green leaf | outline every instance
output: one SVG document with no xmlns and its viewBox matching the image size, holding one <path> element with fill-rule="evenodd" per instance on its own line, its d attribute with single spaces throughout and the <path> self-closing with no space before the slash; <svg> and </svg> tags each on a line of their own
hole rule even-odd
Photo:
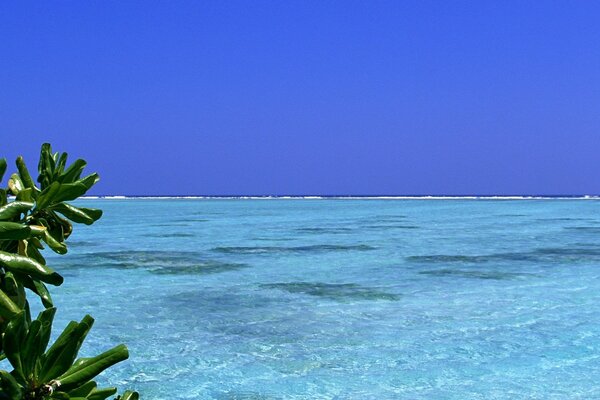
<svg viewBox="0 0 600 400">
<path fill-rule="evenodd" d="M 87 164 L 85 160 L 79 159 L 72 163 L 63 174 L 59 176 L 57 180 L 62 183 L 71 183 L 79 179 L 84 169 Z"/>
<path fill-rule="evenodd" d="M 50 164 L 52 163 L 50 155 L 51 153 L 51 145 L 45 142 L 41 147 L 40 156 L 38 166 L 38 171 L 39 173 L 37 181 L 39 182 L 42 190 L 43 190 L 49 185 L 51 181 L 53 176 Z"/>
<path fill-rule="evenodd" d="M 68 392 L 69 396 L 74 397 L 79 397 L 86 398 L 97 386 L 96 382 L 92 381 L 89 381 L 79 387 Z"/>
<path fill-rule="evenodd" d="M 66 217 L 74 222 L 79 223 L 83 223 L 87 225 L 90 225 L 97 220 L 102 216 L 102 210 L 89 208 L 77 207 L 71 205 L 67 203 L 61 203 L 52 207 L 52 209 L 62 214 Z"/>
<path fill-rule="evenodd" d="M 95 173 L 73 183 L 60 183 L 57 181 L 52 182 L 47 188 L 42 191 L 37 200 L 37 204 L 36 208 L 43 209 L 51 205 L 66 201 L 72 201 L 84 195 L 99 179 L 99 175 Z"/>
<path fill-rule="evenodd" d="M 126 346 L 121 344 L 95 357 L 89 359 L 77 366 L 73 367 L 55 380 L 61 381 L 61 388 L 64 390 L 77 387 L 83 383 L 95 377 L 109 367 L 128 358 L 129 354 Z"/>
<path fill-rule="evenodd" d="M 0 189 L 0 206 L 2 207 L 6 205 L 7 203 L 7 191 L 4 189 Z"/>
<path fill-rule="evenodd" d="M 23 213 L 25 213 L 33 208 L 34 203 L 30 202 L 16 201 L 7 204 L 1 207 L 0 208 L 0 220 L 10 220 L 16 217 L 18 217 Z"/>
<path fill-rule="evenodd" d="M 50 268 L 28 257 L 23 256 L 0 251 L 0 265 L 8 270 L 15 272 L 29 275 L 33 278 L 36 278 L 44 282 L 59 286 L 58 285 L 62 284 L 64 278 Z"/>
<path fill-rule="evenodd" d="M 0 221 L 0 240 L 20 240 L 28 238 L 31 234 L 31 228 L 26 225 L 14 222 L 10 222 Z"/>
<path fill-rule="evenodd" d="M 42 236 L 42 240 L 54 251 L 59 254 L 66 254 L 67 252 L 67 248 L 65 244 L 57 240 L 46 230 L 45 232 L 44 230 L 44 235 Z"/>
<path fill-rule="evenodd" d="M 23 374 L 27 379 L 31 379 L 34 367 L 37 360 L 37 348 L 39 340 L 39 335 L 41 326 L 41 322 L 37 320 L 33 320 L 30 324 L 27 334 L 24 338 L 21 353 L 21 359 Z"/>
<path fill-rule="evenodd" d="M 66 152 L 62 152 L 64 153 L 61 153 L 58 160 L 56 164 L 56 168 L 55 172 L 56 176 L 60 177 L 63 173 L 64 169 L 65 168 L 68 155 Z"/>
<path fill-rule="evenodd" d="M 21 310 L 11 299 L 4 291 L 0 289 L 0 316 L 6 319 L 10 319 L 20 312 Z"/>
</svg>

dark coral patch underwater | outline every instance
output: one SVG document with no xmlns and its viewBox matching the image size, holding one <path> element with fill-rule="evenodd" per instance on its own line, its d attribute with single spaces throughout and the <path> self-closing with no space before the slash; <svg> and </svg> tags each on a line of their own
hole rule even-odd
<svg viewBox="0 0 600 400">
<path fill-rule="evenodd" d="M 558 263 L 567 262 L 579 262 L 600 261 L 600 248 L 596 247 L 565 247 L 563 248 L 542 248 L 521 252 L 515 252 L 495 253 L 484 255 L 447 255 L 441 254 L 412 256 L 406 257 L 407 262 L 436 264 L 459 263 L 482 263 L 507 261 L 524 262 L 554 262 Z"/>
<path fill-rule="evenodd" d="M 364 228 L 381 230 L 398 229 L 417 229 L 420 227 L 413 225 L 408 225 L 386 224 L 374 224 L 372 225 L 367 225 L 363 226 Z"/>
<path fill-rule="evenodd" d="M 283 290 L 292 293 L 297 293 L 326 298 L 339 301 L 356 300 L 398 300 L 400 296 L 395 294 L 382 291 L 376 288 L 367 287 L 351 283 L 338 284 L 315 282 L 290 282 L 288 283 L 274 283 L 261 285 L 261 288 Z"/>
<path fill-rule="evenodd" d="M 140 269 L 145 269 L 152 273 L 165 275 L 186 274 L 202 275 L 237 270 L 248 267 L 248 264 L 238 263 L 234 263 L 217 260 L 208 259 L 198 252 L 141 251 L 135 251 L 98 252 L 79 255 L 71 258 L 70 263 L 66 264 L 57 265 L 57 270 L 73 268 L 83 268 L 80 266 L 91 264 L 95 268 Z"/>
<path fill-rule="evenodd" d="M 573 227 L 565 227 L 564 229 L 566 230 L 582 232 L 587 233 L 599 234 L 600 232 L 600 227 L 598 226 L 577 226 Z"/>
<path fill-rule="evenodd" d="M 469 270 L 447 269 L 440 269 L 438 270 L 428 270 L 419 272 L 419 274 L 440 277 L 457 277 L 472 278 L 488 280 L 509 280 L 526 276 L 532 276 L 532 274 L 517 273 L 494 271 L 479 271 Z"/>
</svg>

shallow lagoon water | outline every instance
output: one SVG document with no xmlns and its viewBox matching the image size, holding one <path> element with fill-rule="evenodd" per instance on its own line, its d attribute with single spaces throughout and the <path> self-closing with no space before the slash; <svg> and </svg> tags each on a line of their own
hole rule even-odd
<svg viewBox="0 0 600 400">
<path fill-rule="evenodd" d="M 81 353 L 91 355 L 123 341 L 129 345 L 132 358 L 102 375 L 101 383 L 136 389 L 149 399 L 600 399 L 600 202 L 585 200 L 437 200 L 81 200 L 85 205 L 105 209 L 105 217 L 92 227 L 79 226 L 71 240 L 69 255 L 48 257 L 50 265 L 65 275 L 65 285 L 54 290 L 59 327 L 90 312 L 97 320 Z"/>
</svg>

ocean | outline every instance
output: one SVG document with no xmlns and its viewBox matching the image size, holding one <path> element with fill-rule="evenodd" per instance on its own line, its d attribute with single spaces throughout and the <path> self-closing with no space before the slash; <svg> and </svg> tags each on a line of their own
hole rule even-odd
<svg viewBox="0 0 600 400">
<path fill-rule="evenodd" d="M 123 342 L 129 346 L 131 358 L 102 374 L 100 384 L 137 389 L 145 400 L 188 399 L 600 399 L 600 201 L 580 199 L 502 200 L 496 199 L 396 200 L 366 199 L 243 200 L 237 199 L 86 199 L 78 204 L 104 209 L 104 217 L 93 226 L 75 226 L 67 256 L 48 256 L 48 264 L 64 275 L 66 283 L 52 292 L 57 307 L 57 329 L 89 312 L 97 320 L 80 354 L 88 357 Z"/>
</svg>

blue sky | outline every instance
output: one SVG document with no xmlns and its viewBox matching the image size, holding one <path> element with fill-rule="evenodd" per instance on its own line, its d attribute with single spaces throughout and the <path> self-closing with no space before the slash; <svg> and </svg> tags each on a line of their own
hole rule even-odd
<svg viewBox="0 0 600 400">
<path fill-rule="evenodd" d="M 600 3 L 589 1 L 343 1 L 114 1 L 0 2 L 0 154 L 10 159 L 22 152 L 34 167 L 39 145 L 44 141 L 86 160 L 103 177 L 95 193 L 113 194 L 600 194 Z"/>
</svg>

